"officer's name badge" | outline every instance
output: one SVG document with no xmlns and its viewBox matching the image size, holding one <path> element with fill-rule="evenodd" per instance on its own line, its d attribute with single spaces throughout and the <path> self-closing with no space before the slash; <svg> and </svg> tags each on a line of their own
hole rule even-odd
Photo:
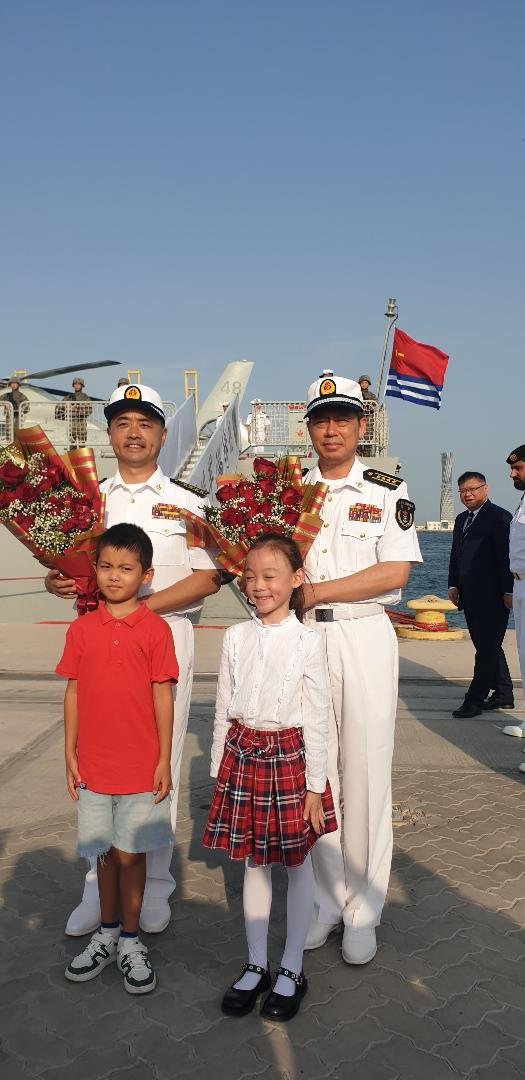
<svg viewBox="0 0 525 1080">
<path fill-rule="evenodd" d="M 157 503 L 152 508 L 152 516 L 155 518 L 167 519 L 168 520 L 181 518 L 180 508 L 174 504 L 164 503 Z"/>
<path fill-rule="evenodd" d="M 349 520 L 356 521 L 374 523 L 380 523 L 382 519 L 382 512 L 381 508 L 372 504 L 357 503 L 349 507 Z"/>
</svg>

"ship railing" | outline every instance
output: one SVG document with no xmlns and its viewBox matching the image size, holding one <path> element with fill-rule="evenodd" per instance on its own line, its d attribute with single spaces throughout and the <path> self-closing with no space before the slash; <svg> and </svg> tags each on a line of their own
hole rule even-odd
<svg viewBox="0 0 525 1080">
<path fill-rule="evenodd" d="M 14 435 L 14 413 L 12 403 L 8 401 L 0 401 L 0 445 L 8 445 L 13 441 Z"/>
<path fill-rule="evenodd" d="M 249 418 L 248 426 L 249 448 L 244 452 L 251 456 L 263 452 L 274 455 L 286 452 L 306 457 L 312 456 L 312 446 L 305 418 L 306 405 L 304 401 L 252 401 L 252 411 Z M 363 402 L 366 421 L 365 432 L 358 445 L 357 452 L 360 457 L 367 457 L 386 455 L 388 448 L 388 419 L 385 406 L 369 399 Z"/>
<path fill-rule="evenodd" d="M 20 404 L 18 425 L 20 428 L 40 425 L 46 433 L 56 449 L 62 452 L 75 446 L 86 445 L 95 449 L 108 447 L 107 422 L 104 413 L 105 401 L 97 401 L 79 402 L 58 400 L 54 402 L 30 400 Z M 15 430 L 13 408 L 10 402 L 0 401 L 0 445 L 6 445 L 13 441 Z M 166 421 L 176 413 L 176 405 L 172 402 L 164 402 Z"/>
</svg>

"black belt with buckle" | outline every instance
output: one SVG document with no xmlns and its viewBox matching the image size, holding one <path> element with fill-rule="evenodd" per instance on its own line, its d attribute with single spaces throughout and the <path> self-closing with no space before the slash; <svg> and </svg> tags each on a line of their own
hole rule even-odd
<svg viewBox="0 0 525 1080">
<path fill-rule="evenodd" d="M 334 621 L 334 613 L 332 609 L 328 608 L 315 608 L 315 621 L 320 622 L 330 622 Z"/>
</svg>

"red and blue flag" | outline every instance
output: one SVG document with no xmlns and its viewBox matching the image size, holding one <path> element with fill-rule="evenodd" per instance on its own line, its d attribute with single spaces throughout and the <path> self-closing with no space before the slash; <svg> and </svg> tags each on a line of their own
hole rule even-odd
<svg viewBox="0 0 525 1080">
<path fill-rule="evenodd" d="M 415 341 L 403 331 L 396 328 L 394 334 L 392 354 L 385 392 L 385 396 L 392 396 L 417 404 L 439 409 L 441 404 L 441 393 L 449 356 L 436 347 Z"/>
</svg>

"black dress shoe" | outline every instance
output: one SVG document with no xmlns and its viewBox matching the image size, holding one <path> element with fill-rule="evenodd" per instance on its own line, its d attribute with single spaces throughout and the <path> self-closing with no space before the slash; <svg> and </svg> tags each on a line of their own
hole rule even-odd
<svg viewBox="0 0 525 1080">
<path fill-rule="evenodd" d="M 485 711 L 499 709 L 514 709 L 514 699 L 505 699 L 493 693 L 482 705 L 482 709 Z"/>
<path fill-rule="evenodd" d="M 271 992 L 267 996 L 261 1008 L 261 1016 L 274 1021 L 288 1021 L 297 1014 L 301 1001 L 308 989 L 308 984 L 303 972 L 299 975 L 287 969 L 279 968 L 274 980 Z M 274 987 L 279 975 L 283 975 L 296 982 L 296 989 L 293 995 L 287 996 L 276 993 Z"/>
<path fill-rule="evenodd" d="M 261 978 L 255 987 L 251 990 L 237 989 L 233 983 L 226 992 L 221 1003 L 222 1012 L 228 1015 L 237 1016 L 242 1016 L 253 1010 L 257 997 L 271 986 L 271 978 L 269 970 L 253 964 L 248 963 L 243 966 L 241 974 L 234 982 L 238 982 L 247 971 L 260 974 Z"/>
<path fill-rule="evenodd" d="M 453 717 L 458 718 L 473 718 L 482 714 L 482 709 L 481 707 L 465 701 L 458 709 L 452 712 Z"/>
</svg>

